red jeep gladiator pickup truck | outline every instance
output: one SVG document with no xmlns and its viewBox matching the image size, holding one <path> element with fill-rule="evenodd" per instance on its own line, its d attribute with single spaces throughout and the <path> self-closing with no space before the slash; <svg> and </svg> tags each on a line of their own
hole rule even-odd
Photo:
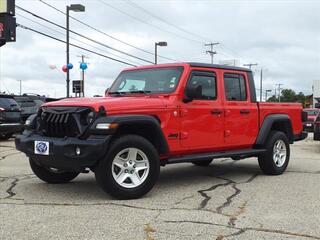
<svg viewBox="0 0 320 240">
<path fill-rule="evenodd" d="M 145 66 L 127 69 L 121 72 L 103 98 L 72 98 L 44 104 L 36 115 L 31 116 L 27 121 L 27 128 L 24 133 L 16 138 L 16 148 L 27 154 L 33 172 L 42 180 L 49 183 L 66 183 L 75 178 L 79 173 L 94 172 L 98 183 L 106 192 L 119 199 L 129 199 L 141 197 L 153 187 L 157 180 L 161 166 L 172 163 L 191 162 L 196 165 L 204 166 L 209 165 L 214 158 L 231 157 L 236 160 L 251 157 L 257 157 L 260 168 L 265 174 L 274 175 L 282 174 L 287 167 L 290 155 L 290 143 L 306 138 L 302 122 L 306 117 L 300 104 L 289 104 L 261 103 L 257 102 L 252 71 L 244 68 L 197 63 L 180 63 Z"/>
</svg>

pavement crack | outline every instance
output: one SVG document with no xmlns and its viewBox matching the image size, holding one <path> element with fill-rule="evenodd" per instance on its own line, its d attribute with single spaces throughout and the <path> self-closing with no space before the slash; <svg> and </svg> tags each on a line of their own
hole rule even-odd
<svg viewBox="0 0 320 240">
<path fill-rule="evenodd" d="M 198 209 L 202 209 L 206 207 L 208 203 L 211 199 L 211 197 L 205 192 L 209 192 L 213 191 L 219 187 L 222 187 L 227 186 L 233 183 L 231 182 L 233 181 L 227 180 L 227 182 L 213 185 L 212 187 L 206 189 L 198 190 L 198 193 L 204 198 L 201 202 L 198 208 Z"/>
<path fill-rule="evenodd" d="M 0 198 L 1 199 L 14 199 L 11 197 L 13 197 L 17 194 L 14 191 L 14 189 L 18 184 L 20 180 L 29 179 L 33 177 L 35 175 L 31 174 L 26 174 L 28 175 L 21 175 L 10 177 L 0 177 L 0 181 L 3 182 L 9 179 L 13 179 L 12 180 L 9 186 L 6 190 L 6 193 L 9 195 L 5 197 L 4 198 Z"/>
<path fill-rule="evenodd" d="M 232 214 L 229 219 L 228 225 L 233 226 L 237 225 L 235 223 L 238 217 L 239 216 L 244 213 L 246 209 L 247 201 L 245 201 L 239 208 L 238 206 L 239 210 L 236 213 Z"/>
<path fill-rule="evenodd" d="M 234 198 L 240 194 L 241 192 L 241 191 L 238 187 L 237 189 L 236 183 L 232 183 L 232 188 L 236 191 L 233 194 L 227 197 L 225 202 L 220 206 L 216 208 L 216 210 L 218 213 L 222 213 L 222 210 L 227 207 L 232 203 L 233 198 Z"/>
<path fill-rule="evenodd" d="M 17 149 L 15 147 L 6 145 L 0 145 L 0 147 L 8 148 L 15 149 Z"/>
<path fill-rule="evenodd" d="M 178 221 L 163 221 L 166 223 L 175 223 L 179 224 L 184 223 L 198 224 L 205 225 L 210 225 L 220 227 L 224 227 L 226 228 L 238 230 L 238 231 L 232 234 L 228 235 L 222 235 L 218 236 L 217 240 L 221 240 L 224 238 L 242 234 L 243 233 L 247 231 L 254 231 L 261 232 L 278 234 L 283 235 L 298 237 L 301 237 L 313 239 L 320 240 L 320 236 L 318 236 L 302 233 L 292 232 L 284 230 L 273 229 L 265 228 L 245 227 L 240 228 L 240 227 L 233 226 L 216 223 L 209 222 L 195 221 L 182 220 Z"/>
<path fill-rule="evenodd" d="M 196 195 L 193 194 L 188 196 L 187 196 L 176 202 L 173 204 L 176 205 L 183 203 L 182 202 L 188 199 L 190 199 L 194 197 Z"/>
<path fill-rule="evenodd" d="M 17 183 L 18 185 L 19 179 L 17 178 L 13 178 L 13 180 L 10 185 L 8 189 L 6 191 L 8 195 L 8 196 L 2 199 L 7 199 L 11 198 L 17 194 L 12 190 L 16 187 Z"/>
<path fill-rule="evenodd" d="M 12 152 L 14 153 L 10 153 L 3 156 L 0 156 L 0 161 L 5 159 L 10 156 L 18 154 L 21 154 L 21 152 Z"/>
</svg>

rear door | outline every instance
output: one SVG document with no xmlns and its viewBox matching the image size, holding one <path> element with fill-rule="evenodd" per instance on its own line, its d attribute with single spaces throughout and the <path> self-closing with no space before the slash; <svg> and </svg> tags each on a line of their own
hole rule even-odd
<svg viewBox="0 0 320 240">
<path fill-rule="evenodd" d="M 258 108 L 256 102 L 251 102 L 250 95 L 250 88 L 248 76 L 246 73 L 235 71 L 224 71 L 223 75 L 224 89 L 225 127 L 224 137 L 225 141 L 226 147 L 243 148 L 250 147 L 254 144 L 258 131 Z"/>
<path fill-rule="evenodd" d="M 193 70 L 189 77 L 186 88 L 191 87 L 196 87 L 201 86 L 202 90 L 202 93 L 190 102 L 186 103 L 182 103 L 181 110 L 181 133 L 180 135 L 182 147 L 194 150 L 203 150 L 216 149 L 223 146 L 224 142 L 223 135 L 223 120 L 224 122 L 222 103 L 218 85 L 217 76 L 214 71 L 204 70 Z"/>
</svg>

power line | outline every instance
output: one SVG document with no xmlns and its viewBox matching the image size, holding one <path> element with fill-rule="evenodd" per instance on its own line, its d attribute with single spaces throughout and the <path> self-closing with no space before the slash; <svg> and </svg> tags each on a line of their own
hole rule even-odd
<svg viewBox="0 0 320 240">
<path fill-rule="evenodd" d="M 68 30 L 72 33 L 88 40 L 105 47 L 117 52 L 121 53 L 128 56 L 132 57 L 145 62 L 153 64 L 153 62 L 136 56 L 125 52 L 117 49 L 105 44 L 79 33 L 72 30 Z M 66 30 L 66 28 L 45 18 L 42 17 L 23 8 L 19 6 L 16 5 L 17 8 L 37 18 L 47 22 L 62 29 Z"/>
<path fill-rule="evenodd" d="M 102 49 L 87 43 L 78 39 L 71 37 L 69 38 L 77 42 L 84 44 L 93 48 L 100 51 L 119 58 L 123 60 L 128 61 L 135 64 L 140 65 L 141 65 L 140 63 L 133 61 L 130 59 L 125 58 L 116 54 L 103 50 Z M 66 35 L 66 34 L 59 31 L 46 25 L 31 19 L 18 13 L 15 14 L 25 19 L 48 29 L 52 31 L 60 34 L 64 36 Z"/>
<path fill-rule="evenodd" d="M 72 19 L 77 22 L 82 24 L 87 27 L 92 29 L 114 40 L 126 45 L 143 52 L 148 54 L 154 56 L 154 53 L 152 52 L 136 46 L 126 42 L 120 39 L 113 36 L 102 31 L 97 28 L 90 25 L 74 17 L 70 16 L 68 16 Z M 66 15 L 66 13 L 57 8 L 50 4 L 42 0 L 39 0 L 40 2 L 57 11 L 65 15 Z M 164 56 L 158 55 L 158 57 L 169 60 L 170 61 L 178 61 L 178 60 L 170 58 Z"/>
<path fill-rule="evenodd" d="M 166 24 L 171 26 L 183 32 L 193 36 L 197 38 L 198 38 L 202 39 L 206 41 L 209 40 L 209 39 L 194 33 L 187 30 L 168 21 L 154 14 L 146 9 L 135 3 L 130 0 L 126 0 L 128 4 L 129 4 L 134 7 L 137 8 L 151 16 L 157 19 L 162 22 L 166 23 Z"/>
<path fill-rule="evenodd" d="M 99 0 L 101 3 L 117 11 L 134 19 L 147 25 L 152 26 L 152 27 L 162 31 L 176 36 L 182 39 L 183 39 L 194 42 L 202 44 L 204 43 L 201 41 L 196 40 L 182 36 L 174 32 L 169 31 L 165 29 L 146 21 L 128 13 L 127 12 L 115 7 L 112 5 L 108 3 L 107 3 L 103 0 Z"/>
<path fill-rule="evenodd" d="M 113 58 L 108 56 L 91 50 L 74 44 L 70 43 L 70 46 L 72 46 L 88 52 L 104 57 L 117 62 L 132 66 L 136 67 L 137 66 L 130 63 Z M 66 44 L 66 41 L 62 40 L 47 34 L 34 29 L 23 25 L 18 23 L 17 22 L 17 27 L 19 27 L 23 29 L 28 30 L 41 35 L 52 39 Z"/>
<path fill-rule="evenodd" d="M 107 53 L 107 54 L 115 56 L 119 58 L 127 61 L 131 61 L 132 63 L 137 64 L 139 65 L 140 63 L 135 62 L 131 60 L 110 52 L 108 52 L 97 47 L 92 45 L 85 42 L 72 37 L 69 38 L 77 42 L 84 44 L 102 52 Z M 61 35 L 65 36 L 66 34 L 59 31 L 50 27 L 45 25 L 45 24 L 40 23 L 29 18 L 18 13 L 15 14 L 18 15 L 18 16 L 28 20 L 28 21 L 32 22 L 52 31 L 60 34 Z"/>
</svg>

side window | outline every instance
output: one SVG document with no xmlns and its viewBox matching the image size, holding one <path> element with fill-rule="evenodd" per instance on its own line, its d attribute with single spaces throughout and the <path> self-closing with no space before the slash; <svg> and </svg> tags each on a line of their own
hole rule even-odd
<svg viewBox="0 0 320 240">
<path fill-rule="evenodd" d="M 197 94 L 199 95 L 194 98 L 196 100 L 215 100 L 217 96 L 216 87 L 216 77 L 214 73 L 208 72 L 192 72 L 191 77 L 188 82 L 187 87 L 190 88 L 196 88 L 200 89 L 199 93 Z"/>
<path fill-rule="evenodd" d="M 229 101 L 247 101 L 246 84 L 244 76 L 237 74 L 224 74 L 224 82 L 226 99 Z"/>
</svg>

